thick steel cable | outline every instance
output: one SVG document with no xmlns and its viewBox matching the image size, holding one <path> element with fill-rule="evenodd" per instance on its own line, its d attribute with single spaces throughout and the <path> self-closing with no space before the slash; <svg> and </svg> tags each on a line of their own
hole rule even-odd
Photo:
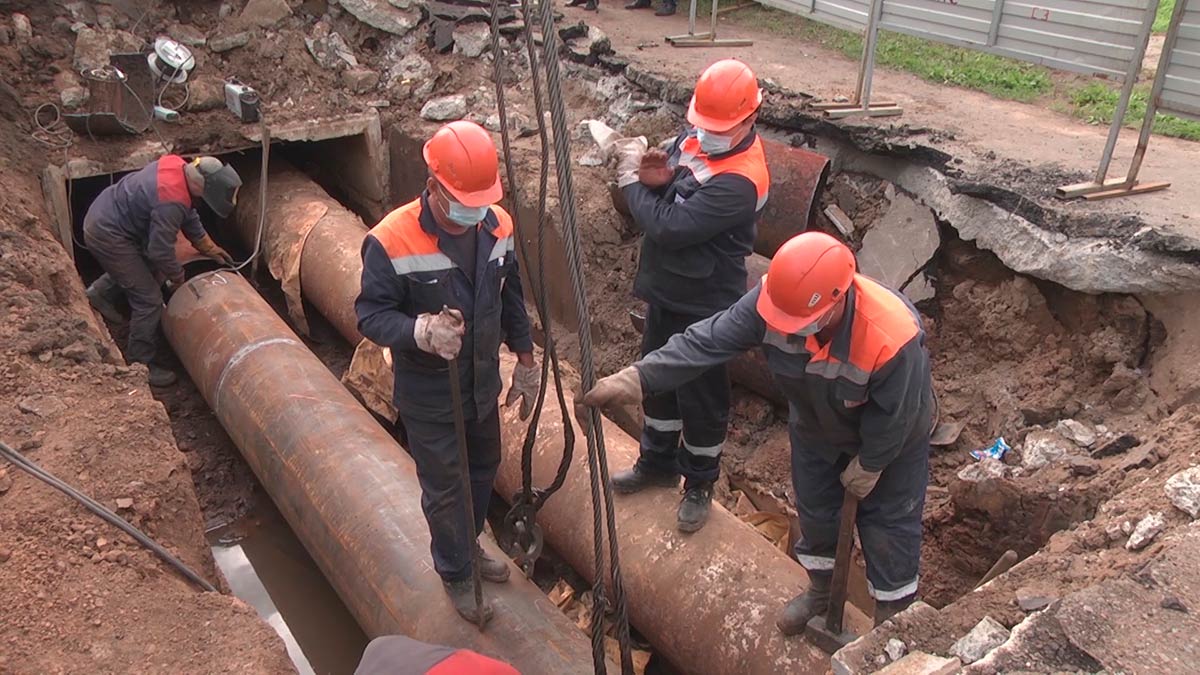
<svg viewBox="0 0 1200 675">
<path fill-rule="evenodd" d="M 561 89 L 559 62 L 559 40 L 553 24 L 553 0 L 543 0 L 540 7 L 544 58 L 553 132 L 556 174 L 569 274 L 577 310 L 583 389 L 590 389 L 595 382 L 590 326 L 576 209 L 565 107 Z M 593 650 L 603 646 L 603 636 L 597 625 L 603 621 L 604 572 L 600 569 L 603 552 L 598 530 L 601 526 L 600 515 L 595 507 L 603 496 L 605 523 L 609 540 L 609 559 L 622 671 L 626 675 L 633 673 L 627 608 L 619 561 L 619 548 L 610 480 L 600 414 L 596 408 L 589 408 L 587 419 L 590 429 L 585 429 L 588 441 L 590 477 L 594 516 L 594 541 L 596 568 L 593 613 Z M 601 655 L 593 654 L 596 673 L 604 673 L 606 668 Z"/>
<path fill-rule="evenodd" d="M 536 52 L 528 26 L 532 25 L 526 0 L 522 7 L 527 28 L 524 32 L 529 53 L 533 95 L 537 112 L 542 161 L 539 179 L 537 242 L 537 275 L 530 273 L 531 291 L 544 334 L 543 345 L 544 351 L 539 392 L 527 429 L 522 449 L 522 498 L 525 504 L 539 507 L 564 484 L 572 460 L 575 437 L 562 383 L 558 357 L 552 334 L 552 322 L 547 303 L 547 291 L 545 283 L 545 231 L 547 223 L 547 208 L 549 145 L 544 124 L 544 109 L 540 78 L 536 68 Z M 532 453 L 548 386 L 551 364 L 562 418 L 564 434 L 564 448 L 558 469 L 552 482 L 534 503 L 532 468 Z M 499 0 L 492 0 L 491 37 L 497 105 L 502 143 L 502 153 L 513 206 L 512 213 L 518 246 L 523 260 L 529 261 L 520 214 L 522 199 L 512 160 L 511 143 L 504 89 L 504 54 L 499 31 Z"/>
<path fill-rule="evenodd" d="M 0 441 L 0 456 L 24 471 L 75 500 L 97 516 L 126 533 L 205 591 L 218 592 L 213 585 L 137 528 L 95 500 L 66 483 L 19 453 L 4 442 Z"/>
</svg>

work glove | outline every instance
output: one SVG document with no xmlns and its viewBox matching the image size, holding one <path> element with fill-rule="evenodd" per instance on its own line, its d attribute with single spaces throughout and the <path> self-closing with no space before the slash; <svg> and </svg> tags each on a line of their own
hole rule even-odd
<svg viewBox="0 0 1200 675">
<path fill-rule="evenodd" d="M 209 236 L 206 235 L 199 240 L 193 243 L 194 247 L 202 254 L 211 258 L 219 260 L 228 265 L 233 266 L 235 262 L 231 255 L 221 247 L 214 242 Z"/>
<path fill-rule="evenodd" d="M 612 151 L 617 158 L 617 185 L 622 188 L 637 183 L 639 179 L 638 175 L 643 156 L 646 152 L 647 145 L 644 137 L 619 139 L 613 142 Z"/>
<path fill-rule="evenodd" d="M 420 350 L 437 356 L 448 361 L 456 358 L 462 347 L 462 338 L 465 332 L 465 321 L 460 310 L 443 307 L 439 314 L 422 314 L 417 317 L 414 328 L 414 338 L 417 346 Z"/>
<path fill-rule="evenodd" d="M 586 419 L 589 415 L 588 407 L 602 408 L 624 404 L 640 403 L 643 397 L 640 376 L 635 366 L 629 366 L 614 374 L 601 379 L 585 394 L 576 397 L 575 413 L 577 422 L 582 429 L 587 429 Z"/>
<path fill-rule="evenodd" d="M 535 363 L 528 366 L 523 365 L 518 361 L 514 369 L 511 385 L 505 403 L 506 408 L 512 405 L 520 398 L 521 403 L 519 416 L 522 421 L 528 418 L 538 395 L 541 383 L 541 372 Z"/>
<path fill-rule="evenodd" d="M 647 151 L 641 159 L 638 174 L 639 181 L 650 189 L 658 189 L 668 185 L 674 176 L 674 172 L 668 165 L 668 155 L 660 149 L 656 148 Z"/>
<path fill-rule="evenodd" d="M 841 474 L 840 479 L 845 489 L 861 501 L 875 488 L 881 474 L 881 471 L 871 471 L 863 468 L 856 455 Z"/>
</svg>

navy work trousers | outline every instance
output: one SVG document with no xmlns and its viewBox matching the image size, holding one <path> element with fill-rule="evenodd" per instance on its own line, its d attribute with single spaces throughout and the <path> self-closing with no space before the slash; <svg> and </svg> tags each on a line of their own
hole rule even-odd
<svg viewBox="0 0 1200 675">
<path fill-rule="evenodd" d="M 683 474 L 687 487 L 716 480 L 719 475 L 720 459 L 727 432 L 730 402 L 730 385 L 727 367 L 723 365 L 709 370 L 699 377 L 673 391 L 649 395 L 643 399 L 644 425 L 640 443 L 639 468 L 662 473 Z M 651 304 L 648 308 L 641 352 L 643 356 L 663 346 L 673 336 L 684 331 L 691 325 L 708 317 L 676 313 Z"/>
<path fill-rule="evenodd" d="M 92 286 L 112 302 L 123 292 L 132 311 L 128 331 L 128 343 L 125 355 L 127 362 L 150 364 L 156 354 L 160 321 L 163 309 L 163 297 L 160 283 L 147 260 L 136 244 L 111 228 L 95 221 L 90 211 L 85 217 L 83 230 L 85 243 L 105 272 Z"/>
<path fill-rule="evenodd" d="M 435 570 L 445 582 L 461 581 L 470 577 L 472 548 L 477 542 L 468 529 L 462 488 L 459 450 L 453 422 L 432 422 L 408 418 L 401 412 L 400 417 L 406 432 L 409 451 L 415 462 L 422 491 L 421 505 L 431 533 L 431 552 Z M 493 407 L 492 412 L 482 420 L 467 420 L 465 424 L 475 534 L 482 533 L 495 478 L 501 460 L 500 431 L 498 407 Z"/>
<path fill-rule="evenodd" d="M 921 541 L 923 532 L 922 515 L 929 475 L 928 461 L 930 449 L 927 438 L 905 448 L 883 471 L 876 486 L 859 505 L 857 527 L 866 563 L 869 592 L 877 601 L 903 600 L 917 592 Z M 796 557 L 810 574 L 832 574 L 836 553 L 841 505 L 844 494 L 840 476 L 852 457 L 843 454 L 834 465 L 802 445 L 793 426 L 790 430 L 792 453 L 792 475 L 802 536 L 795 545 Z"/>
</svg>

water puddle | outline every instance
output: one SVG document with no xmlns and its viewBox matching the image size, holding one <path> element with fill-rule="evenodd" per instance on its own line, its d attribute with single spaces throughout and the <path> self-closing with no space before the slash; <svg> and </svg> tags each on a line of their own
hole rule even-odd
<svg viewBox="0 0 1200 675">
<path fill-rule="evenodd" d="M 353 672 L 368 639 L 281 515 L 266 495 L 259 495 L 256 509 L 238 522 L 207 532 L 214 558 L 236 596 L 255 608 L 257 612 L 283 639 L 290 657 L 300 675 L 336 675 Z"/>
</svg>

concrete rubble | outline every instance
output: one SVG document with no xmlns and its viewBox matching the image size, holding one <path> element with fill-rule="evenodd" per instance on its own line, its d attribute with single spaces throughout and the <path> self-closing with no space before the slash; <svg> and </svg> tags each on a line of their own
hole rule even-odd
<svg viewBox="0 0 1200 675">
<path fill-rule="evenodd" d="M 1027 587 L 1022 587 L 1016 591 L 1016 601 L 1019 608 L 1025 612 L 1034 612 L 1044 609 L 1052 604 L 1056 599 L 1053 595 L 1040 592 L 1034 589 Z"/>
<path fill-rule="evenodd" d="M 985 656 L 989 652 L 1003 644 L 1009 637 L 1009 630 L 990 617 L 985 617 L 972 630 L 953 645 L 950 652 L 966 664 L 974 663 Z"/>
<path fill-rule="evenodd" d="M 491 36 L 490 25 L 477 22 L 463 25 L 456 25 L 452 32 L 454 43 L 453 52 L 469 58 L 477 58 L 490 49 Z"/>
<path fill-rule="evenodd" d="M 898 194 L 887 209 L 871 226 L 864 237 L 858 255 L 860 272 L 878 280 L 892 288 L 900 288 L 929 263 L 941 243 L 937 223 L 930 209 L 918 203 L 907 195 Z"/>
<path fill-rule="evenodd" d="M 1140 550 L 1150 544 L 1165 528 L 1166 523 L 1162 513 L 1150 513 L 1138 522 L 1126 543 L 1126 549 L 1131 551 Z"/>
<path fill-rule="evenodd" d="M 412 0 L 339 0 L 339 4 L 345 11 L 372 28 L 397 35 L 405 35 L 420 23 L 421 15 L 418 3 Z"/>
<path fill-rule="evenodd" d="M 461 119 L 466 116 L 468 110 L 466 97 L 460 94 L 432 99 L 426 102 L 420 112 L 421 118 L 432 121 L 447 121 Z"/>
<path fill-rule="evenodd" d="M 1173 505 L 1193 518 L 1200 516 L 1200 466 L 1195 466 L 1170 476 L 1165 485 L 1165 492 Z"/>
<path fill-rule="evenodd" d="M 240 14 L 240 18 L 243 23 L 265 28 L 272 27 L 292 14 L 290 7 L 285 0 L 249 0 Z"/>
<path fill-rule="evenodd" d="M 60 100 L 63 108 L 70 110 L 80 108 L 86 104 L 89 98 L 89 93 L 87 88 L 77 86 L 64 89 L 60 92 Z"/>
<path fill-rule="evenodd" d="M 1070 455 L 1075 448 L 1073 443 L 1054 431 L 1044 430 L 1034 430 L 1027 435 L 1021 450 L 1021 456 L 1022 466 L 1028 469 L 1036 469 L 1063 460 Z"/>
<path fill-rule="evenodd" d="M 389 69 L 387 80 L 389 89 L 393 90 L 396 96 L 405 97 L 425 98 L 431 94 L 435 86 L 434 72 L 432 64 L 428 60 L 416 53 L 411 53 L 404 56 Z"/>
<path fill-rule="evenodd" d="M 1062 436 L 1072 441 L 1081 447 L 1085 448 L 1090 447 L 1096 443 L 1098 437 L 1095 429 L 1090 425 L 1086 423 L 1071 419 L 1059 421 L 1054 430 Z"/>
<path fill-rule="evenodd" d="M 331 30 L 328 22 L 320 22 L 315 25 L 311 36 L 305 38 L 305 45 L 316 62 L 324 68 L 333 69 L 346 66 L 357 67 L 359 63 L 351 48 L 339 33 Z"/>
<path fill-rule="evenodd" d="M 244 47 L 250 42 L 252 35 L 250 31 L 240 31 L 232 33 L 224 34 L 212 37 L 208 40 L 208 48 L 215 53 L 223 53 L 237 48 Z"/>
<path fill-rule="evenodd" d="M 903 641 L 895 638 L 890 638 L 885 646 L 884 651 L 888 658 L 892 661 L 896 661 L 901 659 L 907 651 L 907 647 Z"/>
<path fill-rule="evenodd" d="M 986 480 L 1004 478 L 1010 473 L 1009 467 L 1000 461 L 989 457 L 968 465 L 958 472 L 957 477 L 961 480 L 971 482 L 980 482 Z"/>
<path fill-rule="evenodd" d="M 901 659 L 882 669 L 877 671 L 877 675 L 949 675 L 958 671 L 962 665 L 958 658 L 946 658 L 922 652 L 914 652 L 905 656 Z"/>
<path fill-rule="evenodd" d="M 359 67 L 352 67 L 341 72 L 341 82 L 351 91 L 356 94 L 364 94 L 375 89 L 378 85 L 380 78 L 379 73 L 371 69 Z"/>
</svg>

